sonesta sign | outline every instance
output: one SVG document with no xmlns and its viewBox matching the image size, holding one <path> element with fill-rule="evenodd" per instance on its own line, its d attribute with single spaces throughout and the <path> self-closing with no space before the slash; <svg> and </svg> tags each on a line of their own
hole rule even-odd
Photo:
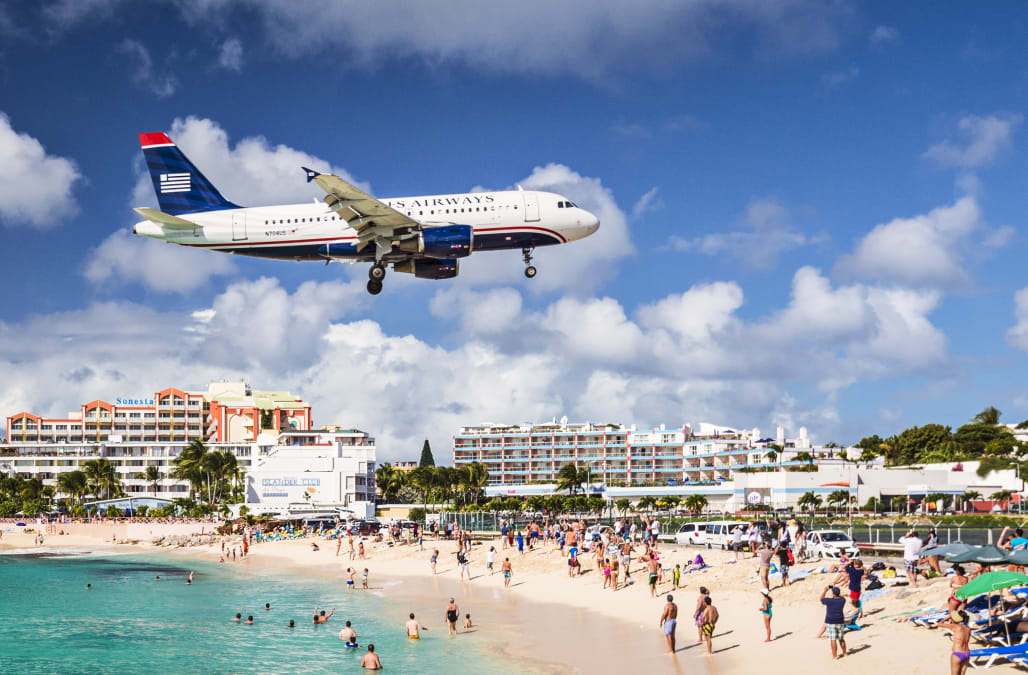
<svg viewBox="0 0 1028 675">
<path fill-rule="evenodd" d="M 150 406 L 154 405 L 154 400 L 151 398 L 131 398 L 115 397 L 115 405 L 128 406 Z"/>
</svg>

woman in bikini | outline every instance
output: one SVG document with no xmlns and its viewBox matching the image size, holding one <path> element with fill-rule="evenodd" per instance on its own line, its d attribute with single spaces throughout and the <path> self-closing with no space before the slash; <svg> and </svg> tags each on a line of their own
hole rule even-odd
<svg viewBox="0 0 1028 675">
<path fill-rule="evenodd" d="M 951 594 L 948 600 L 948 608 L 951 612 L 961 610 L 966 606 L 966 600 L 958 600 L 955 596 L 956 591 L 968 582 L 968 580 L 961 565 L 958 564 L 953 566 L 954 574 L 950 581 L 950 586 Z"/>
<path fill-rule="evenodd" d="M 938 627 L 951 629 L 953 636 L 953 644 L 950 657 L 951 675 L 965 675 L 969 664 L 969 642 L 970 630 L 968 626 L 968 614 L 963 611 L 950 611 L 950 621 L 938 623 Z"/>
</svg>

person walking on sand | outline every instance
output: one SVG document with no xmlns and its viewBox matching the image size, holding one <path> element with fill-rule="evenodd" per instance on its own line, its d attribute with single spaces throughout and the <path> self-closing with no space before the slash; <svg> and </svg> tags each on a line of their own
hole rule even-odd
<svg viewBox="0 0 1028 675">
<path fill-rule="evenodd" d="M 823 591 L 820 600 L 826 609 L 825 623 L 827 636 L 830 642 L 833 659 L 838 659 L 846 656 L 847 650 L 844 636 L 845 632 L 844 621 L 845 599 L 841 597 L 839 588 L 834 586 L 826 586 Z"/>
<path fill-rule="evenodd" d="M 505 557 L 505 561 L 502 565 L 502 569 L 504 581 L 504 587 L 508 589 L 511 580 L 512 574 L 512 567 L 510 562 L 509 557 Z"/>
<path fill-rule="evenodd" d="M 366 559 L 365 554 L 365 548 L 362 540 L 358 545 L 358 558 L 363 560 Z"/>
<path fill-rule="evenodd" d="M 707 647 L 707 654 L 712 656 L 712 639 L 717 622 L 719 619 L 719 612 L 713 604 L 709 595 L 703 599 L 705 606 L 701 617 L 702 621 L 701 630 L 702 635 Z"/>
<path fill-rule="evenodd" d="M 335 556 L 338 557 L 340 552 L 342 542 L 341 538 L 337 536 L 337 544 L 336 549 Z"/>
<path fill-rule="evenodd" d="M 776 552 L 779 559 L 779 570 L 781 573 L 783 587 L 789 585 L 788 573 L 789 571 L 790 552 L 789 539 L 784 539 L 779 542 Z"/>
<path fill-rule="evenodd" d="M 456 623 L 459 617 L 460 612 L 458 606 L 455 602 L 454 598 L 451 597 L 445 611 L 445 618 L 447 623 L 449 635 L 457 635 L 457 627 Z"/>
<path fill-rule="evenodd" d="M 964 675 L 967 671 L 969 663 L 969 646 L 970 630 L 968 626 L 968 614 L 963 611 L 950 611 L 950 621 L 938 623 L 937 627 L 951 629 L 953 640 L 950 658 L 950 675 Z"/>
<path fill-rule="evenodd" d="M 355 559 L 356 553 L 354 546 L 353 536 L 348 534 L 349 558 L 351 561 Z"/>
<path fill-rule="evenodd" d="M 655 592 L 659 574 L 659 562 L 651 556 L 647 562 L 647 567 L 649 574 L 648 578 L 651 595 L 651 597 L 656 597 Z"/>
<path fill-rule="evenodd" d="M 494 572 L 494 566 L 496 554 L 495 546 L 490 546 L 487 556 L 487 570 L 489 571 L 489 575 L 492 576 Z"/>
<path fill-rule="evenodd" d="M 430 557 L 430 564 L 432 569 L 433 575 L 437 574 L 436 567 L 439 552 L 436 548 Z"/>
<path fill-rule="evenodd" d="M 694 614 L 694 621 L 698 631 L 698 642 L 703 642 L 702 623 L 702 615 L 706 605 L 705 600 L 709 595 L 709 590 L 705 587 L 700 586 L 699 594 Z"/>
<path fill-rule="evenodd" d="M 409 613 L 409 619 L 405 625 L 407 635 L 408 639 L 412 639 L 416 640 L 420 638 L 420 632 L 429 630 L 416 621 L 414 613 Z"/>
<path fill-rule="evenodd" d="M 904 546 L 904 563 L 905 569 L 911 588 L 917 588 L 917 580 L 919 557 L 920 550 L 922 549 L 922 541 L 918 536 L 916 530 L 912 530 L 898 540 Z"/>
<path fill-rule="evenodd" d="M 374 644 L 369 643 L 367 652 L 362 659 L 361 664 L 361 669 L 378 670 L 382 670 L 383 668 L 382 664 L 378 656 L 374 650 Z"/>
<path fill-rule="evenodd" d="M 674 654 L 676 649 L 676 633 L 678 606 L 673 602 L 673 596 L 669 593 L 666 597 L 667 601 L 660 618 L 659 624 L 662 628 L 668 644 L 669 649 L 669 653 Z"/>
<path fill-rule="evenodd" d="M 762 601 L 760 611 L 763 618 L 766 634 L 765 642 L 772 642 L 771 632 L 772 602 L 770 591 L 766 588 L 761 589 L 762 597 Z"/>
<path fill-rule="evenodd" d="M 770 566 L 774 551 L 766 541 L 761 544 L 757 554 L 759 560 L 758 573 L 761 583 L 765 590 L 770 590 L 769 581 Z"/>
</svg>

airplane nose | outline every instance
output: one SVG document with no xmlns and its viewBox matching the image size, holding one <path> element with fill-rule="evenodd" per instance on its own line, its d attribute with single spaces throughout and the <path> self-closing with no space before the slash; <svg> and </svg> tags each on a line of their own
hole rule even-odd
<svg viewBox="0 0 1028 675">
<path fill-rule="evenodd" d="M 586 223 L 587 234 L 591 234 L 596 232 L 599 228 L 600 222 L 598 217 L 590 213 L 588 219 L 586 219 Z"/>
</svg>

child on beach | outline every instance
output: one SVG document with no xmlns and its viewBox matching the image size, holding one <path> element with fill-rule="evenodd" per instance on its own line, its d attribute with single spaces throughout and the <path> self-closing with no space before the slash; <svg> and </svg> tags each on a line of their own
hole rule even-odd
<svg viewBox="0 0 1028 675">
<path fill-rule="evenodd" d="M 673 571 L 673 588 L 677 590 L 680 584 L 681 570 L 681 565 L 676 563 L 675 567 Z"/>
<path fill-rule="evenodd" d="M 606 589 L 610 585 L 611 577 L 611 569 L 610 562 L 609 558 L 604 558 L 601 565 L 603 582 L 603 588 Z"/>
<path fill-rule="evenodd" d="M 504 579 L 504 584 L 505 588 L 509 588 L 510 581 L 512 576 L 512 567 L 508 556 L 505 560 L 502 566 L 502 570 Z"/>
<path fill-rule="evenodd" d="M 472 626 L 472 622 L 470 616 L 470 614 L 466 614 L 466 618 L 464 626 L 465 629 L 470 629 L 474 626 Z"/>
<path fill-rule="evenodd" d="M 362 579 L 362 589 L 369 589 L 368 582 L 368 572 L 369 572 L 368 568 L 364 568 Z"/>
<path fill-rule="evenodd" d="M 439 551 L 435 549 L 430 557 L 430 562 L 433 574 L 437 574 L 436 567 Z"/>
</svg>

